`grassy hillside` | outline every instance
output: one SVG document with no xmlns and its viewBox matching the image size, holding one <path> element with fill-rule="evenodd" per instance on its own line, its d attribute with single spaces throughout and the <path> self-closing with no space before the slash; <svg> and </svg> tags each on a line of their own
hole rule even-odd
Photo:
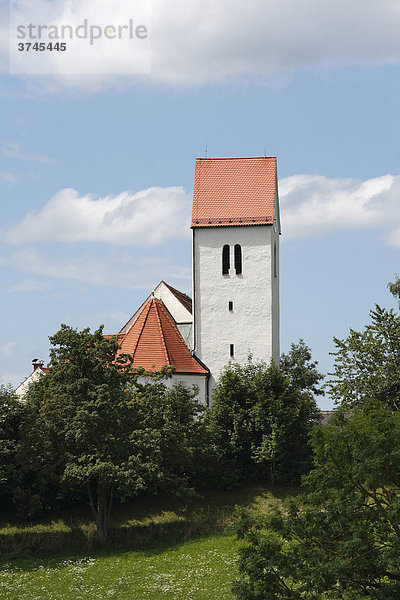
<svg viewBox="0 0 400 600">
<path fill-rule="evenodd" d="M 238 505 L 260 513 L 295 490 L 285 489 L 269 489 L 265 486 L 251 486 L 230 492 L 205 492 L 203 498 L 184 503 L 168 498 L 143 498 L 116 508 L 112 523 L 111 548 L 106 551 L 95 550 L 95 529 L 88 512 L 76 510 L 57 518 L 53 515 L 44 520 L 27 523 L 2 523 L 0 530 L 1 557 L 0 566 L 0 600 L 96 600 L 109 598 L 119 600 L 146 600 L 232 600 L 231 587 L 236 575 L 236 554 L 240 544 L 235 538 L 232 528 L 235 510 Z M 114 549 L 122 546 L 126 551 Z"/>
<path fill-rule="evenodd" d="M 119 549 L 142 548 L 158 543 L 175 542 L 226 530 L 232 525 L 236 506 L 246 507 L 256 511 L 264 511 L 272 502 L 276 502 L 292 491 L 284 488 L 269 489 L 265 486 L 258 485 L 227 492 L 205 492 L 201 497 L 188 502 L 165 497 L 151 498 L 139 498 L 132 502 L 116 507 L 110 523 L 109 549 Z M 12 558 L 51 555 L 67 551 L 76 552 L 96 549 L 97 539 L 95 525 L 88 510 L 78 508 L 62 515 L 50 515 L 45 519 L 28 522 L 0 522 L 0 555 Z"/>
</svg>

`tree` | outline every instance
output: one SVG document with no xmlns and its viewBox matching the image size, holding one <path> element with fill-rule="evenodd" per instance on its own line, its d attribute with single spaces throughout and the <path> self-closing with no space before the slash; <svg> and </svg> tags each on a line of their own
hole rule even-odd
<svg viewBox="0 0 400 600">
<path fill-rule="evenodd" d="M 208 412 L 206 419 L 212 434 L 215 451 L 219 458 L 219 464 L 224 465 L 223 474 L 219 473 L 221 483 L 227 485 L 250 480 L 267 479 L 273 484 L 277 481 L 292 481 L 299 478 L 310 464 L 310 450 L 308 444 L 308 436 L 310 429 L 319 421 L 319 413 L 311 391 L 322 377 L 315 369 L 315 362 L 309 370 L 309 359 L 305 357 L 306 346 L 294 346 L 287 357 L 283 357 L 284 369 L 280 370 L 275 364 L 253 363 L 250 359 L 247 365 L 231 364 L 225 369 L 214 390 L 212 405 Z M 304 360 L 301 365 L 296 365 L 295 354 L 301 354 Z"/>
<path fill-rule="evenodd" d="M 132 449 L 129 461 L 134 470 L 142 474 L 146 492 L 156 494 L 161 492 L 177 496 L 194 495 L 197 476 L 204 460 L 204 441 L 206 433 L 202 418 L 203 408 L 198 401 L 196 388 L 189 388 L 181 383 L 175 383 L 171 388 L 167 388 L 162 380 L 156 383 L 150 380 L 144 384 L 137 381 L 130 389 L 130 402 L 136 406 L 137 416 L 136 426 L 131 435 Z M 148 379 L 153 374 L 146 373 Z"/>
<path fill-rule="evenodd" d="M 337 349 L 333 354 L 335 358 L 333 377 L 329 382 L 329 390 L 333 400 L 349 409 L 353 409 L 367 402 L 371 399 L 377 399 L 394 410 L 400 409 L 400 315 L 394 311 L 385 309 L 375 304 L 375 309 L 370 311 L 371 323 L 361 332 L 350 329 L 350 334 L 345 340 L 333 338 Z"/>
<path fill-rule="evenodd" d="M 92 334 L 87 328 L 80 332 L 64 324 L 52 338 L 50 373 L 31 388 L 27 398 L 31 423 L 27 423 L 23 447 L 24 469 L 27 474 L 33 473 L 36 485 L 43 472 L 47 483 L 58 479 L 59 489 L 71 490 L 87 500 L 96 522 L 99 541 L 106 544 L 109 518 L 116 495 L 121 500 L 143 493 L 164 491 L 177 494 L 193 492 L 191 480 L 195 470 L 196 452 L 201 445 L 199 439 L 203 427 L 200 417 L 201 409 L 195 398 L 197 392 L 178 384 L 168 390 L 164 381 L 172 375 L 172 369 L 167 367 L 156 373 L 147 372 L 143 369 L 131 369 L 132 357 L 120 355 L 118 340 L 103 337 L 102 326 Z"/>
<path fill-rule="evenodd" d="M 24 409 L 10 386 L 8 387 L 1 385 L 0 388 L 0 501 L 2 508 L 8 512 L 12 510 L 12 500 L 18 472 L 17 457 L 20 441 L 21 425 Z"/>
<path fill-rule="evenodd" d="M 60 330 L 49 339 L 52 345 L 50 352 L 50 374 L 41 380 L 37 386 L 32 386 L 31 395 L 40 397 L 31 402 L 37 406 L 35 414 L 35 427 L 28 430 L 25 447 L 36 446 L 38 453 L 36 459 L 48 465 L 50 456 L 55 455 L 61 483 L 64 487 L 85 493 L 95 519 L 100 542 L 105 543 L 107 536 L 107 526 L 115 492 L 122 493 L 129 486 L 133 493 L 141 488 L 141 482 L 128 463 L 131 445 L 130 436 L 135 425 L 135 409 L 128 403 L 127 388 L 131 375 L 129 365 L 125 357 L 119 357 L 119 348 L 117 340 L 104 338 L 101 327 L 92 334 L 87 328 L 80 332 L 63 324 Z M 30 461 L 27 466 L 36 471 L 36 465 Z"/>
<path fill-rule="evenodd" d="M 390 292 L 398 301 L 400 304 L 400 279 L 396 273 L 395 281 L 394 282 L 390 282 L 388 283 L 388 287 Z"/>
<path fill-rule="evenodd" d="M 244 515 L 238 534 L 249 543 L 241 552 L 240 567 L 241 576 L 235 587 L 238 600 L 312 600 L 363 600 L 369 598 L 376 600 L 395 600 L 400 596 L 400 416 L 381 404 L 369 404 L 349 417 L 339 413 L 327 426 L 319 426 L 313 433 L 313 447 L 315 454 L 315 467 L 304 480 L 307 490 L 305 494 L 257 519 Z"/>
<path fill-rule="evenodd" d="M 324 395 L 324 391 L 320 386 L 325 376 L 318 371 L 318 362 L 312 360 L 311 350 L 301 338 L 297 344 L 292 343 L 288 354 L 282 353 L 280 360 L 280 370 L 289 378 L 292 385 L 301 391 L 307 391 L 315 395 Z"/>
<path fill-rule="evenodd" d="M 31 517 L 43 511 L 58 509 L 66 497 L 66 490 L 60 489 L 60 482 L 65 464 L 60 447 L 61 438 L 60 433 L 61 423 L 57 423 L 54 418 L 46 419 L 46 396 L 48 392 L 49 376 L 42 377 L 30 386 L 21 403 L 23 409 L 20 430 L 20 437 L 16 457 L 18 471 L 13 492 L 13 502 L 15 511 L 22 517 Z"/>
</svg>

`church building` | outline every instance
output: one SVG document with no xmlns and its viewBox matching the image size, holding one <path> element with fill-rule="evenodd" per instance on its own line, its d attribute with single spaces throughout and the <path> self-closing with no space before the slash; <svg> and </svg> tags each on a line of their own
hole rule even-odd
<svg viewBox="0 0 400 600">
<path fill-rule="evenodd" d="M 279 361 L 279 247 L 280 223 L 276 157 L 252 157 L 248 158 L 196 158 L 191 222 L 192 236 L 193 286 L 191 298 L 162 281 L 117 334 L 123 352 L 133 356 L 133 366 L 155 371 L 166 365 L 174 366 L 175 370 L 172 380 L 198 386 L 200 401 L 209 404 L 213 387 L 220 374 L 229 361 L 245 364 L 250 355 L 254 361 Z M 34 371 L 17 390 L 26 390 Z"/>
<path fill-rule="evenodd" d="M 250 158 L 200 158 L 196 160 L 191 221 L 193 276 L 192 299 L 164 282 L 160 283 L 119 333 L 122 351 L 133 355 L 133 366 L 141 366 L 149 370 L 157 370 L 166 364 L 176 367 L 173 380 L 199 386 L 199 396 L 204 403 L 209 403 L 213 387 L 220 374 L 229 361 L 245 364 L 250 356 L 254 360 L 279 361 L 279 247 L 280 223 L 276 157 L 254 157 Z"/>
</svg>

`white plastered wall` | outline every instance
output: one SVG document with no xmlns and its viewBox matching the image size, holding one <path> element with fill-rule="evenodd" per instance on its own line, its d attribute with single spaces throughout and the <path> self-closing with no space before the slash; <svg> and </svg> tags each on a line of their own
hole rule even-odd
<svg viewBox="0 0 400 600">
<path fill-rule="evenodd" d="M 245 365 L 250 353 L 254 360 L 279 361 L 279 233 L 275 233 L 271 225 L 194 228 L 193 233 L 195 351 L 195 353 L 211 372 L 211 388 L 229 360 Z M 230 272 L 228 276 L 222 275 L 222 249 L 225 244 L 230 245 Z M 236 275 L 234 264 L 234 244 L 240 244 L 242 248 L 242 275 Z M 276 276 L 275 278 L 273 253 L 276 246 Z M 230 357 L 230 344 L 234 344 L 234 357 Z M 228 310 L 228 302 L 233 301 L 233 311 Z"/>
<path fill-rule="evenodd" d="M 27 392 L 30 386 L 31 385 L 38 380 L 41 376 L 45 375 L 45 373 L 42 369 L 38 368 L 26 378 L 24 382 L 23 382 L 16 388 L 15 393 L 21 400 L 23 397 Z"/>
<path fill-rule="evenodd" d="M 190 387 L 194 385 L 198 386 L 199 389 L 198 396 L 197 396 L 200 402 L 205 405 L 207 398 L 207 375 L 194 375 L 178 374 L 174 374 L 172 379 L 176 382 L 184 383 L 186 386 Z"/>
<path fill-rule="evenodd" d="M 272 286 L 271 284 L 272 294 L 272 356 L 275 362 L 279 365 L 280 351 L 280 314 L 279 291 L 280 264 L 279 257 L 279 232 L 271 230 L 272 245 L 271 278 Z M 277 254 L 274 260 L 274 253 Z"/>
<path fill-rule="evenodd" d="M 184 384 L 190 388 L 195 384 L 198 388 L 198 393 L 197 397 L 199 401 L 204 405 L 206 405 L 207 399 L 207 376 L 200 374 L 196 375 L 184 374 L 177 373 L 172 376 L 172 378 L 168 379 L 163 382 L 166 386 L 166 387 L 171 388 L 174 384 L 179 382 Z M 143 384 L 146 380 L 146 378 L 141 378 L 140 380 Z"/>
</svg>

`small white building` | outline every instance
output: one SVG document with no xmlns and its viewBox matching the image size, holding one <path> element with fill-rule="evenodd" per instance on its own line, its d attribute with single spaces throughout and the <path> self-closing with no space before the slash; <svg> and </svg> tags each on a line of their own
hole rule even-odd
<svg viewBox="0 0 400 600">
<path fill-rule="evenodd" d="M 21 398 L 25 395 L 28 390 L 30 385 L 38 380 L 42 376 L 48 374 L 49 370 L 47 367 L 44 367 L 44 362 L 37 359 L 33 359 L 32 364 L 33 370 L 27 378 L 16 388 L 15 392 L 18 397 Z"/>
</svg>

